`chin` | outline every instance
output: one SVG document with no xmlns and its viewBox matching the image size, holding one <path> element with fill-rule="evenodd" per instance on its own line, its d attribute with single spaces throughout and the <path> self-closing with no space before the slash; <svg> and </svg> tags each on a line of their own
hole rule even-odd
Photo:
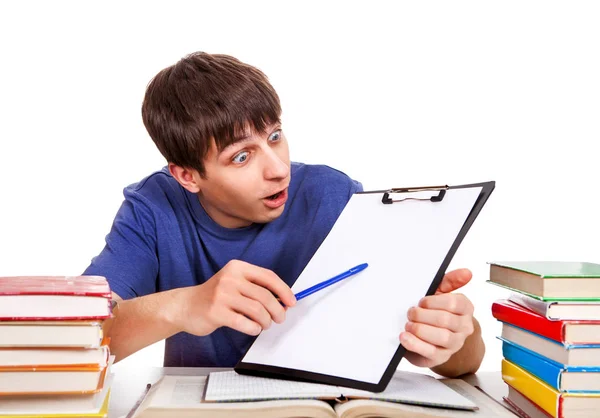
<svg viewBox="0 0 600 418">
<path fill-rule="evenodd" d="M 272 210 L 271 210 L 267 213 L 265 213 L 258 217 L 257 218 L 254 222 L 259 223 L 268 223 L 273 221 L 279 218 L 282 214 L 284 210 L 285 206 L 285 204 L 280 207 L 276 209 Z"/>
</svg>

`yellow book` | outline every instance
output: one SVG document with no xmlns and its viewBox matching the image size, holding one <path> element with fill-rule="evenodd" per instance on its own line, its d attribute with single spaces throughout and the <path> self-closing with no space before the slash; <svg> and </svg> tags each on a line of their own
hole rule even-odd
<svg viewBox="0 0 600 418">
<path fill-rule="evenodd" d="M 102 404 L 101 408 L 97 412 L 77 413 L 67 413 L 63 414 L 59 413 L 51 413 L 51 414 L 40 412 L 39 414 L 15 415 L 0 415 L 0 418 L 81 418 L 106 418 L 108 415 L 108 410 L 110 395 L 110 390 L 109 390 Z"/>
<path fill-rule="evenodd" d="M 600 407 L 600 393 L 569 393 L 559 392 L 539 379 L 513 363 L 503 358 L 502 363 L 502 378 L 509 385 L 518 391 L 545 411 L 555 418 L 572 417 L 578 417 L 587 418 L 595 415 Z"/>
</svg>

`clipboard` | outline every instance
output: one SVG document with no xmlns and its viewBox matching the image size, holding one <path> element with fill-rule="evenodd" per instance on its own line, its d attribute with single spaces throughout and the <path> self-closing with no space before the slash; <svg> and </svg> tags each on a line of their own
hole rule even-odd
<svg viewBox="0 0 600 418">
<path fill-rule="evenodd" d="M 435 293 L 455 253 L 495 187 L 495 181 L 451 186 L 410 187 L 360 192 L 352 196 L 330 232 L 292 287 L 295 293 L 359 263 L 369 263 L 369 269 L 306 298 L 289 310 L 284 324 L 275 324 L 255 338 L 250 347 L 233 370 L 241 374 L 327 384 L 376 392 L 385 390 L 406 351 L 397 338 L 407 322 L 406 312 L 424 296 Z"/>
</svg>

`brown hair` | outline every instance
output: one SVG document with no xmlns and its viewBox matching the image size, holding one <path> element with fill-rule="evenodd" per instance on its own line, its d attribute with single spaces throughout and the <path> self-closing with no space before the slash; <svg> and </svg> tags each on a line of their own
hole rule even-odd
<svg viewBox="0 0 600 418">
<path fill-rule="evenodd" d="M 148 84 L 142 106 L 142 118 L 147 131 L 163 156 L 170 162 L 182 167 L 195 169 L 204 177 L 206 173 L 203 161 L 210 148 L 213 138 L 219 151 L 237 141 L 247 126 L 257 132 L 263 132 L 268 125 L 280 122 L 281 110 L 278 96 L 265 75 L 258 69 L 227 55 L 215 55 L 197 51 L 185 57 L 175 64 L 160 71 Z"/>
</svg>

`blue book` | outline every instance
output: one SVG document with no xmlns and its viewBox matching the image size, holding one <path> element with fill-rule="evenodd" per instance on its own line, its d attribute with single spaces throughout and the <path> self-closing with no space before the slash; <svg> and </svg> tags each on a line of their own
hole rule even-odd
<svg viewBox="0 0 600 418">
<path fill-rule="evenodd" d="M 598 367 L 582 367 L 568 366 L 556 362 L 526 348 L 506 340 L 503 340 L 503 355 L 506 359 L 522 368 L 554 388 L 561 392 L 582 393 L 600 393 L 600 358 Z"/>
</svg>

